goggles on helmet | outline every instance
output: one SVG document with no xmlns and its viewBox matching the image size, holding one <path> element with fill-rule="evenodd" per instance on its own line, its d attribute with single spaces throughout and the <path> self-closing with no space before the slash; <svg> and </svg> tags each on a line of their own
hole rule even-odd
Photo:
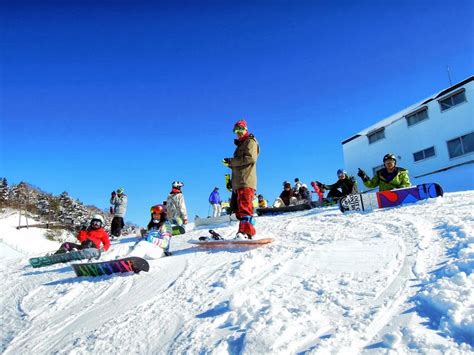
<svg viewBox="0 0 474 355">
<path fill-rule="evenodd" d="M 164 212 L 164 206 L 162 205 L 155 205 L 150 208 L 150 212 L 153 214 L 160 214 Z"/>
<path fill-rule="evenodd" d="M 97 219 L 93 219 L 91 222 L 91 225 L 95 226 L 96 225 L 102 226 L 102 221 Z"/>
</svg>

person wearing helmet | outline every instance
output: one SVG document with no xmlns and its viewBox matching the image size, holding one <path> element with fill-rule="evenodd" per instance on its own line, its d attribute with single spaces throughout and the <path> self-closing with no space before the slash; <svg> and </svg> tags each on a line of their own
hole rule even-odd
<svg viewBox="0 0 474 355">
<path fill-rule="evenodd" d="M 180 225 L 187 224 L 188 220 L 186 204 L 182 192 L 182 188 L 184 185 L 184 183 L 179 181 L 174 181 L 172 184 L 172 188 L 167 198 L 166 202 L 167 214 L 170 221 L 174 224 Z"/>
<path fill-rule="evenodd" d="M 256 165 L 259 153 L 259 145 L 254 135 L 249 133 L 246 120 L 241 119 L 234 124 L 233 131 L 238 137 L 233 141 L 236 147 L 232 158 L 224 158 L 222 162 L 226 166 L 231 169 L 232 173 L 231 179 L 232 187 L 232 199 L 231 208 L 236 214 L 237 219 L 240 221 L 238 231 L 236 235 L 236 239 L 251 239 L 256 233 L 253 216 L 254 212 L 253 199 L 257 186 L 257 173 Z"/>
<path fill-rule="evenodd" d="M 311 203 L 312 202 L 312 198 L 311 193 L 306 184 L 301 184 L 301 185 L 298 190 L 298 194 L 296 196 L 298 201 L 297 202 L 298 205 L 303 204 Z"/>
<path fill-rule="evenodd" d="M 211 193 L 208 200 L 211 205 L 213 209 L 213 217 L 218 217 L 221 215 L 222 209 L 222 201 L 219 194 L 219 188 L 215 187 Z"/>
<path fill-rule="evenodd" d="M 369 177 L 363 170 L 359 168 L 357 175 L 361 178 L 363 182 L 366 187 L 371 188 L 379 187 L 379 191 L 383 191 L 402 188 L 412 186 L 409 177 L 408 170 L 396 166 L 396 156 L 393 154 L 386 154 L 383 158 L 384 167 L 376 172 L 375 176 L 371 180 Z"/>
<path fill-rule="evenodd" d="M 147 257 L 153 259 L 161 257 L 162 255 L 167 256 L 171 256 L 170 247 L 170 243 L 172 235 L 172 227 L 167 218 L 166 207 L 161 204 L 151 206 L 150 211 L 151 219 L 147 226 L 147 231 L 143 237 L 143 240 L 136 244 L 131 254 L 132 256 Z"/>
<path fill-rule="evenodd" d="M 82 244 L 79 244 L 68 242 L 63 243 L 55 254 L 59 254 L 69 252 L 75 250 L 80 250 L 88 248 L 93 248 L 100 249 L 102 244 L 105 251 L 109 250 L 110 244 L 109 236 L 104 227 L 104 220 L 102 216 L 97 214 L 93 216 L 88 227 L 80 231 L 77 238 Z"/>
<path fill-rule="evenodd" d="M 358 192 L 357 184 L 354 177 L 348 175 L 346 171 L 342 169 L 338 169 L 337 172 L 338 181 L 333 184 L 329 185 L 324 184 L 318 181 L 315 182 L 317 186 L 321 189 L 325 190 L 329 190 L 327 197 L 329 199 L 338 199 L 345 196 L 350 194 L 354 194 Z"/>
<path fill-rule="evenodd" d="M 112 238 L 119 237 L 121 236 L 121 232 L 124 225 L 124 219 L 127 207 L 128 199 L 124 192 L 124 188 L 122 187 L 117 189 L 117 192 L 113 191 L 111 194 L 110 204 L 114 207 L 110 209 L 114 212 L 114 216 L 111 225 L 111 232 Z"/>
<path fill-rule="evenodd" d="M 293 190 L 296 197 L 299 193 L 300 187 L 301 189 L 302 184 L 299 179 L 300 178 L 296 178 L 294 179 L 295 185 L 294 183 Z"/>
</svg>

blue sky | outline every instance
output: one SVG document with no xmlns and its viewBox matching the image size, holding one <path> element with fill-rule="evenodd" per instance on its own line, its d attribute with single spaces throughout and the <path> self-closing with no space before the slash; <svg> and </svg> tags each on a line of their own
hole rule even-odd
<svg viewBox="0 0 474 355">
<path fill-rule="evenodd" d="M 85 203 L 107 208 L 111 191 L 123 185 L 129 198 L 128 220 L 143 225 L 149 220 L 149 207 L 164 200 L 173 180 L 182 180 L 190 218 L 208 213 L 207 199 L 214 186 L 220 186 L 223 197 L 228 198 L 222 176 L 229 171 L 221 163 L 222 158 L 232 156 L 234 149 L 232 128 L 235 121 L 244 117 L 260 143 L 261 151 L 258 164 L 258 190 L 271 202 L 280 193 L 281 182 L 299 177 L 304 183 L 316 179 L 330 184 L 336 180 L 336 170 L 343 166 L 342 141 L 362 129 L 448 86 L 447 65 L 454 83 L 473 74 L 474 51 L 473 28 L 474 2 L 465 0 L 455 1 L 154 1 L 34 1 L 1 1 L 1 29 L 0 174 L 14 184 L 25 180 L 55 195 L 65 191 Z"/>
</svg>

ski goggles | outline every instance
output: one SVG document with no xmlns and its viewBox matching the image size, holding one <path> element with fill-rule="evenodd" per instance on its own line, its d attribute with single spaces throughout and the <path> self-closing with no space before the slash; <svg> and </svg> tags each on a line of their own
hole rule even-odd
<svg viewBox="0 0 474 355">
<path fill-rule="evenodd" d="M 241 126 L 238 126 L 234 127 L 233 131 L 235 134 L 244 133 L 247 129 L 245 127 Z"/>
<path fill-rule="evenodd" d="M 91 225 L 97 225 L 101 226 L 102 224 L 103 223 L 99 220 L 92 220 L 91 223 Z"/>
</svg>

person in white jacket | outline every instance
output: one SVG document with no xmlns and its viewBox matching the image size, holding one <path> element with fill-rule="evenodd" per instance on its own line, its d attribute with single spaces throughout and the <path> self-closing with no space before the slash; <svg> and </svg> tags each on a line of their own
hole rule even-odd
<svg viewBox="0 0 474 355">
<path fill-rule="evenodd" d="M 181 225 L 188 223 L 188 219 L 186 206 L 185 202 L 184 197 L 181 190 L 184 185 L 185 184 L 179 181 L 174 181 L 172 184 L 172 189 L 166 200 L 166 206 L 168 218 L 171 223 Z"/>
<path fill-rule="evenodd" d="M 121 231 L 124 226 L 124 219 L 127 207 L 128 199 L 124 192 L 124 188 L 117 188 L 117 192 L 113 191 L 111 194 L 110 204 L 114 206 L 113 208 L 114 216 L 111 225 L 111 232 L 112 238 L 117 237 L 117 238 L 121 236 Z"/>
</svg>

